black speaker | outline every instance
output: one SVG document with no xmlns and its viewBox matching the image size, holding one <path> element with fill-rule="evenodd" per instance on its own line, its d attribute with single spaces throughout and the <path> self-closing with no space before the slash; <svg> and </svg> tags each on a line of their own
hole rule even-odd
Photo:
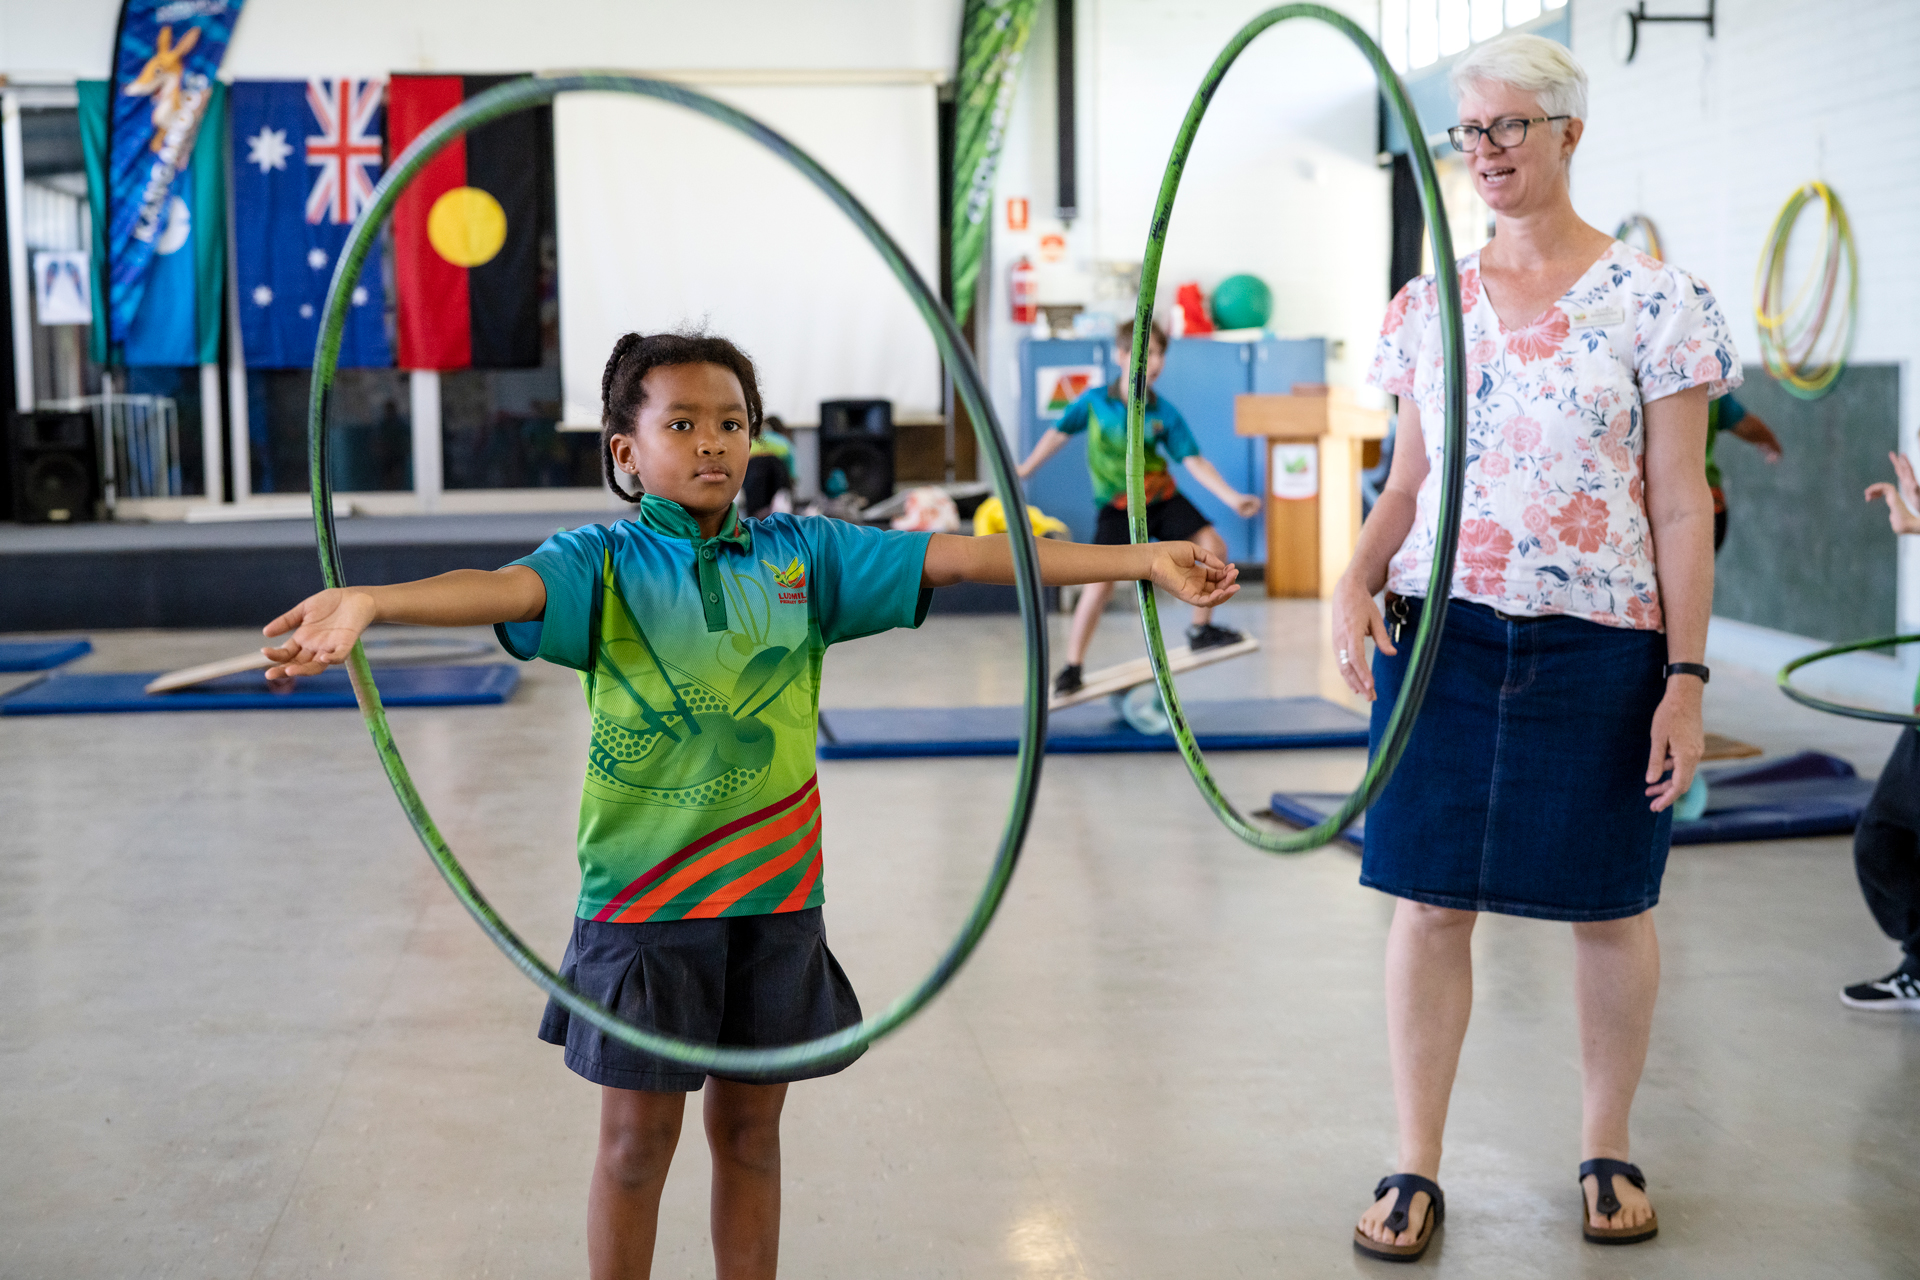
<svg viewBox="0 0 1920 1280">
<path fill-rule="evenodd" d="M 57 523 L 94 520 L 99 470 L 93 417 L 85 412 L 35 412 L 13 414 L 8 435 L 8 468 L 11 482 L 12 518 L 19 523 Z"/>
<path fill-rule="evenodd" d="M 841 400 L 820 402 L 819 470 L 822 490 L 832 495 L 836 487 L 832 477 L 839 472 L 845 491 L 861 495 L 871 505 L 884 501 L 894 495 L 895 435 L 890 400 Z"/>
</svg>

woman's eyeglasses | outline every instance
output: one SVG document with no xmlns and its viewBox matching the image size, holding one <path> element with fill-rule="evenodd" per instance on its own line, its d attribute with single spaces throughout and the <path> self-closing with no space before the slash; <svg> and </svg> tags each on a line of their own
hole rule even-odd
<svg viewBox="0 0 1920 1280">
<path fill-rule="evenodd" d="M 1476 150 L 1483 135 L 1489 137 L 1497 147 L 1508 148 L 1519 146 L 1524 142 L 1530 124 L 1570 119 L 1570 115 L 1556 115 L 1529 119 L 1509 118 L 1498 120 L 1488 126 L 1456 125 L 1446 132 L 1453 148 L 1461 152 L 1472 152 Z"/>
</svg>

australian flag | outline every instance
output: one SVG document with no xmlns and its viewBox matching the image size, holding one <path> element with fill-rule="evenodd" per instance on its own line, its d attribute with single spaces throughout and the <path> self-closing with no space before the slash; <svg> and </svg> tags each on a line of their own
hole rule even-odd
<svg viewBox="0 0 1920 1280">
<path fill-rule="evenodd" d="M 245 364 L 258 368 L 306 368 L 313 362 L 325 299 L 339 255 L 382 170 L 382 80 L 314 79 L 303 81 L 235 81 L 230 90 L 238 296 Z M 340 367 L 387 367 L 393 364 L 380 253 L 377 246 L 366 260 L 352 294 L 339 360 Z"/>
</svg>

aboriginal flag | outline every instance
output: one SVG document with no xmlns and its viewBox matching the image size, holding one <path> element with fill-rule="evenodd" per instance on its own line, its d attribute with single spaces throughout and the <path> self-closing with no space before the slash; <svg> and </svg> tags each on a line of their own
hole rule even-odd
<svg viewBox="0 0 1920 1280">
<path fill-rule="evenodd" d="M 411 369 L 526 368 L 542 363 L 540 237 L 551 216 L 551 111 L 543 108 L 510 114 L 453 140 L 423 169 L 396 202 L 393 220 L 400 367 Z M 514 76 L 393 75 L 388 88 L 389 152 L 395 159 L 422 131 L 464 101 Z"/>
</svg>

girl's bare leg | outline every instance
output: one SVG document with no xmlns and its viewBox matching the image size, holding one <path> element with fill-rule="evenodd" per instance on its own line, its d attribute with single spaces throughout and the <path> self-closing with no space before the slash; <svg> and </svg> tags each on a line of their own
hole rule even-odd
<svg viewBox="0 0 1920 1280">
<path fill-rule="evenodd" d="M 588 1261 L 592 1280 L 648 1280 L 655 1243 L 660 1197 L 681 1128 L 686 1097 L 685 1093 L 640 1091 L 603 1087 L 599 1145 L 590 1186 L 588 1213 Z"/>
<path fill-rule="evenodd" d="M 704 1122 L 713 1161 L 711 1224 L 717 1280 L 774 1280 L 777 1266 L 780 1218 L 780 1119 L 788 1085 L 752 1085 L 709 1077 L 705 1086 Z"/>
</svg>

